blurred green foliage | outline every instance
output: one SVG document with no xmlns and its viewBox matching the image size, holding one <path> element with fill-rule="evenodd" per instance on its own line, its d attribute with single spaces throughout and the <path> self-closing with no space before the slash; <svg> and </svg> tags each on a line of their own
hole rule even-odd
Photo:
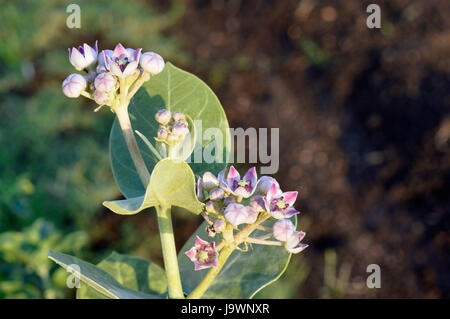
<svg viewBox="0 0 450 319">
<path fill-rule="evenodd" d="M 174 25 L 183 14 L 185 8 L 182 1 L 171 1 L 162 8 L 151 5 L 144 1 L 128 0 L 125 6 L 122 1 L 76 1 L 81 9 L 81 29 L 69 29 L 66 25 L 68 1 L 48 0 L 0 1 L 0 285 L 0 298 L 59 298 L 73 296 L 73 292 L 64 288 L 67 274 L 47 260 L 47 249 L 52 249 L 77 255 L 90 254 L 88 233 L 75 230 L 99 229 L 92 225 L 92 219 L 100 212 L 102 200 L 118 198 L 120 195 L 111 175 L 108 154 L 108 137 L 114 114 L 103 110 L 98 114 L 93 113 L 94 105 L 83 99 L 68 99 L 61 93 L 61 82 L 70 73 L 76 72 L 68 61 L 68 48 L 85 42 L 91 45 L 98 39 L 99 49 L 112 48 L 118 41 L 129 47 L 142 47 L 144 51 L 154 50 L 169 60 L 184 61 L 189 57 L 178 49 L 177 40 L 165 34 L 167 29 Z M 89 233 L 89 238 L 99 235 Z"/>
<path fill-rule="evenodd" d="M 85 233 L 81 231 L 64 234 L 55 228 L 53 224 L 42 219 L 38 219 L 29 227 L 24 228 L 21 232 L 9 231 L 0 234 L 0 274 L 0 298 L 37 298 L 41 297 L 52 298 L 60 298 L 65 296 L 65 285 L 67 274 L 62 273 L 60 268 L 54 268 L 51 261 L 47 257 L 49 249 L 79 254 L 81 249 L 87 243 L 87 237 Z"/>
</svg>

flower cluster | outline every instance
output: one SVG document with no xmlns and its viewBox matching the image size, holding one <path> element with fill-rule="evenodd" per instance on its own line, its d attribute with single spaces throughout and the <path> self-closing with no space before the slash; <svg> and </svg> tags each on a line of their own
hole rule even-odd
<svg viewBox="0 0 450 319">
<path fill-rule="evenodd" d="M 87 75 L 82 75 L 75 73 L 71 74 L 63 81 L 62 90 L 65 95 L 70 98 L 76 98 L 81 95 L 93 99 L 100 107 L 104 105 L 110 106 L 113 111 L 120 94 L 129 101 L 133 95 L 145 81 L 149 80 L 151 75 L 155 75 L 159 73 L 163 70 L 165 63 L 162 57 L 153 52 L 149 52 L 141 53 L 142 49 L 137 49 L 125 48 L 119 42 L 113 50 L 104 50 L 98 53 L 98 44 L 96 40 L 93 48 L 87 44 L 69 49 L 69 59 L 71 63 L 77 71 L 84 71 Z"/>
<path fill-rule="evenodd" d="M 160 109 L 155 115 L 155 119 L 160 125 L 158 131 L 156 140 L 165 143 L 169 145 L 173 145 L 178 143 L 184 139 L 189 132 L 188 123 L 185 115 L 179 112 L 175 112 L 171 113 L 170 111 L 165 109 Z"/>
<path fill-rule="evenodd" d="M 295 226 L 289 218 L 299 213 L 293 206 L 297 197 L 297 192 L 283 192 L 280 188 L 279 184 L 273 177 L 263 176 L 258 180 L 255 167 L 249 169 L 242 178 L 239 173 L 232 165 L 229 170 L 224 169 L 216 176 L 209 172 L 204 173 L 202 177 L 198 179 L 196 187 L 197 197 L 205 203 L 205 211 L 203 215 L 209 224 L 207 232 L 212 238 L 217 234 L 221 234 L 225 242 L 229 243 L 237 238 L 239 242 L 234 242 L 235 245 L 250 243 L 283 246 L 291 253 L 298 253 L 305 249 L 308 245 L 301 243 L 306 233 L 300 231 L 296 231 Z M 242 237 L 237 235 L 246 228 L 239 228 L 240 225 L 246 225 L 253 229 L 257 228 L 269 232 L 260 238 Z M 195 262 L 197 271 L 197 263 L 205 268 L 215 266 L 211 263 L 207 264 L 190 253 L 188 257 Z M 269 219 L 277 220 L 271 229 L 260 224 Z M 272 237 L 277 241 L 266 241 Z M 234 231 L 239 232 L 235 237 Z"/>
</svg>

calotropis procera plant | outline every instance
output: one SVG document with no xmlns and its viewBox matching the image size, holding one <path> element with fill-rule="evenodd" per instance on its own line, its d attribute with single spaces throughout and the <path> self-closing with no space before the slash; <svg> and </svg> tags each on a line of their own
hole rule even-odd
<svg viewBox="0 0 450 319">
<path fill-rule="evenodd" d="M 86 44 L 69 50 L 69 61 L 79 73 L 70 74 L 63 82 L 62 91 L 69 98 L 86 97 L 96 102 L 95 112 L 105 105 L 117 115 L 110 134 L 110 158 L 114 177 L 126 200 L 104 201 L 105 206 L 117 214 L 130 215 L 145 211 L 156 210 L 164 262 L 164 270 L 155 264 L 139 258 L 114 253 L 95 266 L 73 256 L 50 251 L 49 257 L 81 279 L 85 284 L 77 292 L 77 298 L 250 298 L 261 289 L 277 279 L 285 270 L 292 254 L 300 252 L 308 246 L 301 242 L 306 233 L 295 230 L 298 212 L 294 207 L 298 192 L 283 192 L 275 179 L 268 176 L 258 177 L 254 166 L 242 176 L 233 166 L 226 167 L 230 138 L 226 116 L 217 98 L 208 86 L 195 76 L 165 62 L 159 54 L 124 47 L 120 43 L 112 50 L 98 51 L 97 41 L 93 47 Z M 171 206 L 176 206 L 203 217 L 204 221 L 177 255 L 171 212 Z M 200 130 L 213 128 L 220 133 L 207 138 L 203 137 Z M 197 154 L 208 154 L 214 154 L 214 161 L 198 159 Z"/>
</svg>

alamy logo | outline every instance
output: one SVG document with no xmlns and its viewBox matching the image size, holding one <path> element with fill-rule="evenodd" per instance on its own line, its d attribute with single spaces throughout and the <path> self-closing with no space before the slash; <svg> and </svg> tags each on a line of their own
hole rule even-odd
<svg viewBox="0 0 450 319">
<path fill-rule="evenodd" d="M 76 28 L 81 28 L 81 10 L 79 5 L 75 4 L 71 4 L 67 6 L 66 11 L 68 13 L 72 13 L 67 17 L 66 22 L 67 27 L 71 29 Z"/>
<path fill-rule="evenodd" d="M 80 276 L 81 272 L 80 271 L 80 267 L 76 264 L 72 264 L 67 266 L 66 271 L 72 275 L 69 275 L 66 281 L 66 284 L 68 288 L 79 288 L 81 287 Z"/>
<path fill-rule="evenodd" d="M 371 5 L 367 6 L 366 12 L 371 14 L 366 18 L 366 23 L 367 27 L 371 29 L 376 28 L 381 28 L 381 10 L 379 5 L 375 4 L 369 4 Z"/>
<path fill-rule="evenodd" d="M 366 272 L 371 274 L 367 277 L 366 284 L 368 288 L 381 288 L 381 270 L 379 265 L 377 264 L 371 264 L 367 266 Z"/>
</svg>

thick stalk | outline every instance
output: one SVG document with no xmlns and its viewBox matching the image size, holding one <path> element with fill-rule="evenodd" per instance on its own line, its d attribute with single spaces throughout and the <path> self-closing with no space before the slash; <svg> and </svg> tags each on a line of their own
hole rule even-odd
<svg viewBox="0 0 450 319">
<path fill-rule="evenodd" d="M 177 255 L 173 231 L 172 224 L 170 206 L 166 207 L 157 206 L 156 208 L 162 248 L 164 263 L 167 279 L 169 295 L 169 298 L 182 299 L 184 298 L 179 271 Z"/>
<path fill-rule="evenodd" d="M 227 260 L 230 256 L 234 250 L 234 246 L 228 245 L 230 246 L 226 246 L 222 249 L 218 258 L 217 267 L 211 269 L 206 275 L 200 283 L 191 293 L 187 298 L 190 299 L 197 299 L 201 298 L 206 291 L 210 286 L 218 274 L 221 270 Z"/>
<path fill-rule="evenodd" d="M 128 114 L 127 105 L 120 105 L 115 111 L 127 145 L 132 159 L 144 188 L 147 188 L 150 179 L 150 175 L 138 147 Z"/>
</svg>

